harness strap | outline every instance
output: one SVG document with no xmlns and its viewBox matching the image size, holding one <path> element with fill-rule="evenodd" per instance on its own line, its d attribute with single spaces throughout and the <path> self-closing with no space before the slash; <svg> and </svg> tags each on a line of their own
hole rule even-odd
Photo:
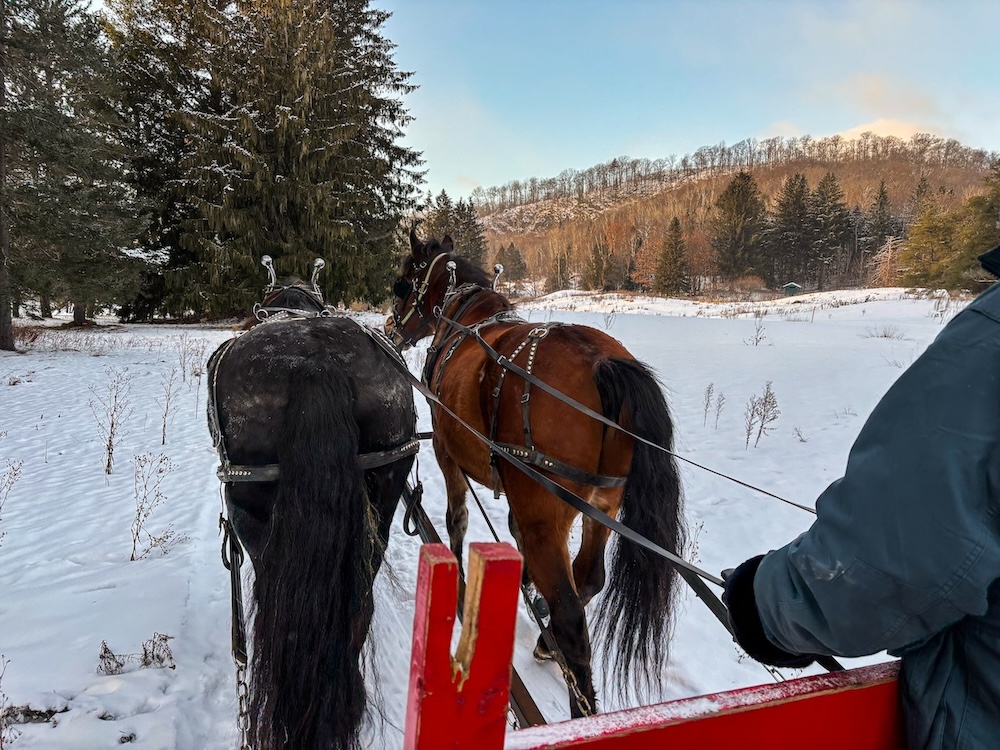
<svg viewBox="0 0 1000 750">
<path fill-rule="evenodd" d="M 513 362 L 498 352 L 476 332 L 464 325 L 441 315 L 439 320 L 460 330 L 472 332 L 489 357 L 500 366 L 511 371 L 534 384 L 549 394 L 579 411 L 637 441 L 695 467 L 767 496 L 815 515 L 815 509 L 787 499 L 738 479 L 727 475 L 690 459 L 635 433 L 570 397 Z"/>
<path fill-rule="evenodd" d="M 548 456 L 536 450 L 515 445 L 498 442 L 494 443 L 505 453 L 531 465 L 539 467 L 549 472 L 583 485 L 606 488 L 625 487 L 628 477 L 603 475 L 588 472 Z"/>
<path fill-rule="evenodd" d="M 258 303 L 253 306 L 252 311 L 254 317 L 261 322 L 272 322 L 280 320 L 303 319 L 309 319 L 319 317 L 332 317 L 333 312 L 327 308 L 317 311 L 279 306 L 263 306 Z"/>
<path fill-rule="evenodd" d="M 220 481 L 230 483 L 264 483 L 277 481 L 280 475 L 278 464 L 255 465 L 238 465 L 225 462 L 218 467 L 216 473 Z M 419 451 L 419 439 L 413 438 L 398 446 L 385 450 L 360 454 L 355 458 L 360 469 L 365 470 L 379 467 L 396 461 L 407 456 L 415 454 Z"/>
<path fill-rule="evenodd" d="M 229 339 L 219 352 L 213 375 L 212 387 L 213 407 L 210 412 L 210 427 L 221 462 L 216 471 L 217 478 L 223 483 L 265 483 L 277 481 L 280 475 L 278 464 L 251 465 L 234 464 L 229 461 L 222 433 L 216 384 L 218 373 L 223 358 L 237 338 Z M 388 449 L 360 454 L 356 457 L 358 465 L 363 471 L 388 464 L 418 452 L 420 435 L 416 435 L 403 443 Z M 368 333 L 380 350 L 390 354 L 394 362 L 405 367 L 405 363 L 384 334 L 369 326 L 363 325 L 352 318 L 345 318 L 354 321 L 362 331 Z M 333 315 L 328 311 L 312 315 L 305 311 L 297 311 L 306 314 L 302 317 L 325 317 Z M 272 321 L 298 319 L 290 317 L 271 318 Z"/>
<path fill-rule="evenodd" d="M 219 480 L 226 483 L 252 483 L 259 482 L 263 483 L 277 481 L 279 474 L 279 464 L 255 465 L 240 465 L 232 464 L 226 461 L 217 468 L 216 473 Z"/>
<path fill-rule="evenodd" d="M 222 548 L 221 552 L 223 564 L 230 573 L 231 583 L 231 601 L 232 615 L 231 619 L 232 633 L 232 654 L 237 667 L 246 667 L 248 662 L 247 651 L 247 643 L 242 592 L 242 581 L 240 571 L 244 556 L 240 542 L 229 520 L 220 513 L 219 526 L 223 534 Z"/>
</svg>

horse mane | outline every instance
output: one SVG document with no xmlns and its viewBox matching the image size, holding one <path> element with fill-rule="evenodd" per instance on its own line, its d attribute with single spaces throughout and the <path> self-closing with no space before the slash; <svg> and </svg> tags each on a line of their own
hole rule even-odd
<svg viewBox="0 0 1000 750">
<path fill-rule="evenodd" d="M 322 301 L 317 298 L 311 286 L 298 277 L 294 276 L 282 281 L 282 286 L 266 294 L 263 301 L 263 306 L 284 307 L 308 310 L 313 309 L 320 310 L 324 307 Z M 302 304 L 306 306 L 295 307 Z"/>
</svg>

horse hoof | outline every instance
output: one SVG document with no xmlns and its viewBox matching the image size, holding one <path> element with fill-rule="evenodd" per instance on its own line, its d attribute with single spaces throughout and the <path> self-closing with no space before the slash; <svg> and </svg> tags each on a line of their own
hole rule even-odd
<svg viewBox="0 0 1000 750">
<path fill-rule="evenodd" d="M 541 661 L 548 661 L 554 659 L 554 654 L 542 644 L 538 642 L 533 651 L 533 655 L 536 660 Z"/>
<path fill-rule="evenodd" d="M 537 593 L 532 602 L 532 606 L 540 619 L 545 620 L 550 617 L 550 609 L 544 597 Z"/>
</svg>

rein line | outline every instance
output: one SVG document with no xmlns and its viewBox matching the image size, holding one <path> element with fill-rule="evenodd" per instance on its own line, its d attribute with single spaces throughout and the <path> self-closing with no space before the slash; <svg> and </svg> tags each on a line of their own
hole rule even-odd
<svg viewBox="0 0 1000 750">
<path fill-rule="evenodd" d="M 418 391 L 515 468 L 523 473 L 579 512 L 641 547 L 672 562 L 681 577 L 729 633 L 733 633 L 726 606 L 705 581 L 724 589 L 725 582 L 648 539 L 623 523 L 591 505 L 582 498 L 507 451 L 502 446 L 481 433 L 441 401 L 431 388 L 413 375 L 391 344 L 373 335 L 373 340 L 388 351 L 390 358 Z M 844 668 L 832 657 L 823 655 L 817 658 L 818 663 L 829 671 L 839 671 Z M 540 386 L 548 392 L 552 390 L 562 398 L 562 393 L 539 381 Z M 592 413 L 604 422 L 604 417 L 580 404 L 585 413 Z M 476 336 L 488 351 L 496 353 L 475 331 Z M 669 453 L 666 449 L 639 437 L 633 437 Z M 623 428 L 611 421 L 611 425 L 631 435 Z M 577 404 L 574 400 L 564 397 L 572 404 Z M 503 358 L 497 355 L 498 365 Z M 470 331 L 467 327 L 455 324 Z"/>
<path fill-rule="evenodd" d="M 718 600 L 699 578 L 704 579 L 721 587 L 725 584 L 722 579 L 707 572 L 646 538 L 621 522 L 589 504 L 585 500 L 511 453 L 469 424 L 443 402 L 432 389 L 416 378 L 407 368 L 405 372 L 414 388 L 439 407 L 457 422 L 495 452 L 519 470 L 580 512 L 642 547 L 674 563 L 685 580 L 693 573 L 692 579 L 698 583 L 692 585 L 700 596 L 699 585 L 714 599 Z M 723 620 L 728 627 L 724 606 L 719 602 Z"/>
<path fill-rule="evenodd" d="M 652 441 L 638 435 L 596 411 L 568 396 L 497 352 L 482 336 L 478 327 L 470 327 L 446 317 L 441 313 L 439 319 L 457 330 L 475 338 L 493 361 L 566 404 L 608 426 L 646 445 L 702 470 L 815 515 L 816 511 L 812 508 L 795 502 L 694 461 Z"/>
</svg>

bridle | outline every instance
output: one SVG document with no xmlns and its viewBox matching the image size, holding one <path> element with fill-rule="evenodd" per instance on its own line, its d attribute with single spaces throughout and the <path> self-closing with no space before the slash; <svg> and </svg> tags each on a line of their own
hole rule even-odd
<svg viewBox="0 0 1000 750">
<path fill-rule="evenodd" d="M 412 336 L 404 334 L 403 327 L 415 312 L 420 321 L 424 319 L 423 301 L 431 283 L 431 276 L 435 266 L 439 260 L 446 257 L 451 258 L 451 253 L 440 253 L 429 261 L 424 261 L 414 267 L 415 277 L 418 278 L 421 271 L 426 270 L 422 281 L 414 294 L 414 281 L 406 276 L 402 277 L 410 287 L 405 296 L 414 295 L 409 309 L 400 319 L 400 311 L 395 304 L 392 311 L 393 326 L 400 337 L 400 348 L 416 343 Z M 448 286 L 441 303 L 433 312 L 435 318 L 440 317 L 441 311 L 445 309 L 456 293 L 471 286 L 482 289 L 478 284 L 466 284 L 458 285 L 456 279 L 456 265 L 453 259 L 446 264 L 449 274 Z M 495 264 L 494 275 L 490 289 L 495 291 L 499 277 L 504 269 L 503 264 Z M 401 301 L 398 307 L 402 308 L 406 298 L 395 291 Z"/>
<path fill-rule="evenodd" d="M 402 346 L 411 345 L 415 342 L 410 335 L 404 335 L 403 328 L 415 312 L 420 321 L 424 319 L 423 302 L 429 287 L 433 270 L 440 259 L 451 256 L 447 253 L 440 253 L 429 261 L 424 261 L 415 266 L 416 278 L 426 267 L 426 272 L 414 295 L 414 281 L 407 277 L 403 277 L 411 287 L 408 295 L 413 293 L 413 298 L 408 311 L 400 319 L 400 311 L 396 305 L 393 306 L 393 326 L 403 340 Z M 402 307 L 405 302 L 405 298 L 401 298 L 401 302 L 398 307 Z"/>
</svg>

